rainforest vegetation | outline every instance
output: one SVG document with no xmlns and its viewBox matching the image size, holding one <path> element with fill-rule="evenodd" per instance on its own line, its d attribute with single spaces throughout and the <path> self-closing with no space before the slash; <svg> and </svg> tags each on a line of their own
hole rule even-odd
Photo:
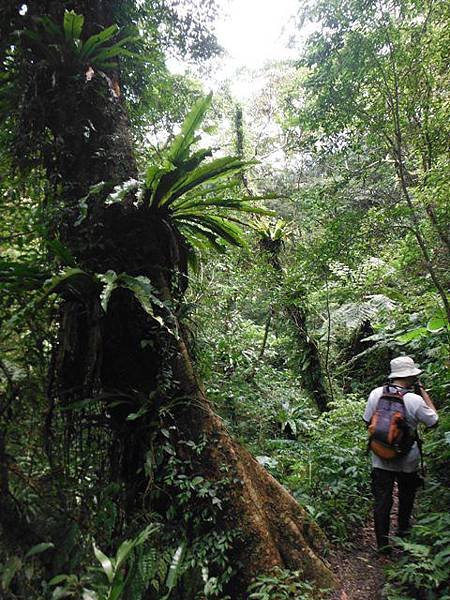
<svg viewBox="0 0 450 600">
<path fill-rule="evenodd" d="M 427 481 L 417 498 L 414 527 L 408 540 L 397 540 L 397 558 L 381 567 L 381 588 L 352 598 L 450 599 L 450 414 L 449 397 L 450 109 L 449 83 L 450 5 L 446 0 L 299 0 L 299 30 L 306 18 L 312 30 L 295 60 L 269 62 L 257 75 L 263 83 L 244 102 L 225 80 L 212 95 L 200 76 L 222 53 L 213 30 L 221 5 L 214 0 L 0 0 L 0 597 L 5 599 L 160 600 L 349 598 L 340 588 L 370 526 L 372 500 L 363 411 L 369 391 L 386 380 L 390 358 L 409 354 L 424 370 L 422 380 L 439 410 L 439 427 L 423 433 Z M 191 64 L 190 74 L 176 75 L 166 65 L 175 56 Z M 366 573 L 374 568 L 368 553 Z"/>
</svg>

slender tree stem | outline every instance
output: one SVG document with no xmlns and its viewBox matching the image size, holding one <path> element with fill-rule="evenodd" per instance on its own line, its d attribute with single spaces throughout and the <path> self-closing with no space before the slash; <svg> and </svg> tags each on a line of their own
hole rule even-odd
<svg viewBox="0 0 450 600">
<path fill-rule="evenodd" d="M 394 92 L 391 96 L 394 100 L 393 106 L 394 144 L 392 148 L 403 195 L 407 203 L 414 226 L 414 234 L 423 256 L 425 266 L 441 298 L 446 313 L 447 319 L 450 323 L 450 304 L 446 292 L 437 275 L 432 262 L 425 240 L 420 231 L 420 222 L 410 194 L 406 174 L 407 172 L 403 156 L 403 138 L 401 126 L 400 111 L 400 96 L 398 75 L 395 60 L 395 50 L 391 39 L 387 31 L 387 38 L 389 46 L 389 54 L 394 84 Z"/>
<path fill-rule="evenodd" d="M 263 357 L 267 343 L 268 335 L 270 329 L 271 321 L 273 316 L 274 310 L 272 306 L 269 309 L 269 313 L 266 321 L 263 340 L 259 355 L 260 360 Z"/>
</svg>

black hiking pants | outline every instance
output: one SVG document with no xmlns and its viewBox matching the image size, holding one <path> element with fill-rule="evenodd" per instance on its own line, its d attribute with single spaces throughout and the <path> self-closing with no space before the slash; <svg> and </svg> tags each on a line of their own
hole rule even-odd
<svg viewBox="0 0 450 600">
<path fill-rule="evenodd" d="M 393 503 L 393 494 L 394 482 L 397 481 L 398 489 L 398 534 L 401 538 L 410 530 L 410 522 L 416 491 L 422 480 L 416 472 L 409 473 L 390 471 L 377 468 L 372 469 L 372 491 L 375 499 L 374 508 L 374 521 L 377 544 L 379 549 L 388 546 L 389 538 L 388 540 L 390 525 L 390 514 Z"/>
</svg>

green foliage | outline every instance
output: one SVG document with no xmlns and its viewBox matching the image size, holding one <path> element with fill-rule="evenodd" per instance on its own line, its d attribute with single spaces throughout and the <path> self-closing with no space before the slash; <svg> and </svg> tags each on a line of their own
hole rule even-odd
<svg viewBox="0 0 450 600">
<path fill-rule="evenodd" d="M 271 214 L 268 210 L 258 206 L 254 203 L 262 198 L 242 197 L 239 192 L 239 180 L 233 177 L 254 163 L 232 156 L 217 158 L 205 163 L 204 160 L 213 154 L 210 148 L 194 150 L 193 146 L 200 140 L 198 130 L 211 103 L 211 94 L 197 101 L 185 120 L 180 132 L 165 150 L 159 164 L 151 164 L 146 170 L 144 181 L 129 180 L 115 187 L 114 192 L 107 198 L 107 203 L 121 202 L 130 191 L 136 193 L 139 202 L 163 218 L 168 218 L 188 244 L 191 259 L 195 261 L 195 252 L 208 246 L 223 252 L 223 243 L 241 246 L 245 245 L 245 239 L 238 218 L 232 215 L 237 212 L 263 214 Z"/>
<path fill-rule="evenodd" d="M 85 600 L 124 600 L 128 598 L 140 598 L 149 588 L 157 592 L 165 590 L 164 600 L 169 600 L 178 576 L 178 567 L 181 557 L 178 549 L 172 557 L 165 552 L 159 553 L 156 547 L 154 537 L 159 529 L 159 525 L 148 525 L 138 535 L 121 543 L 114 557 L 109 557 L 93 544 L 94 554 L 102 569 L 90 568 L 88 573 L 82 576 L 61 574 L 54 577 L 45 585 L 52 590 L 51 600 L 56 600 L 60 598 L 77 598 L 81 597 Z"/>
<path fill-rule="evenodd" d="M 239 536 L 237 529 L 224 532 L 216 524 L 225 513 L 230 486 L 240 487 L 227 470 L 207 475 L 202 465 L 205 442 L 180 435 L 169 414 L 155 416 L 155 395 L 148 394 L 122 425 L 141 435 L 140 425 L 150 417 L 143 440 L 146 462 L 140 466 L 149 485 L 145 497 L 164 506 L 151 535 L 135 534 L 148 522 L 147 505 L 125 524 L 123 484 L 111 483 L 104 461 L 110 452 L 119 452 L 117 440 L 103 429 L 109 426 L 109 413 L 105 416 L 104 401 L 109 403 L 108 393 L 63 406 L 50 407 L 45 383 L 52 348 L 56 343 L 57 306 L 44 300 L 57 293 L 63 299 L 85 299 L 94 291 L 106 312 L 112 294 L 126 288 L 155 323 L 177 335 L 175 309 L 209 398 L 232 434 L 293 494 L 335 543 L 351 543 L 353 531 L 364 522 L 373 500 L 368 492 L 370 467 L 364 452 L 366 433 L 360 419 L 368 389 L 387 373 L 389 354 L 410 353 L 425 368 L 424 382 L 439 406 L 440 427 L 425 437 L 429 475 L 425 492 L 418 497 L 419 518 L 408 541 L 398 542 L 404 554 L 390 570 L 389 598 L 448 598 L 448 461 L 450 460 L 450 421 L 448 412 L 448 321 L 417 245 L 410 211 L 398 185 L 398 158 L 389 136 L 403 134 L 401 147 L 418 230 L 428 245 L 431 263 L 441 282 L 448 279 L 448 257 L 444 234 L 448 229 L 448 99 L 443 92 L 447 79 L 448 8 L 441 3 L 396 0 L 387 7 L 357 0 L 315 2 L 323 27 L 311 38 L 302 68 L 271 67 L 274 78 L 252 107 L 243 107 L 249 118 L 241 123 L 245 146 L 261 155 L 283 146 L 284 157 L 276 166 L 267 158 L 249 189 L 275 191 L 275 195 L 259 191 L 247 198 L 241 188 L 243 170 L 252 165 L 240 156 L 212 158 L 212 149 L 202 148 L 202 128 L 212 100 L 204 96 L 199 83 L 183 76 L 169 76 L 163 65 L 163 47 L 177 45 L 191 54 L 214 53 L 209 32 L 196 26 L 205 21 L 211 3 L 203 3 L 199 14 L 173 12 L 186 3 L 118 2 L 112 17 L 121 27 L 112 26 L 86 38 L 82 16 L 67 11 L 62 23 L 41 15 L 35 21 L 22 21 L 14 29 L 27 25 L 19 37 L 1 39 L 4 122 L 0 134 L 0 429 L 5 438 L 9 489 L 25 520 L 42 529 L 55 548 L 40 544 L 20 554 L 1 541 L 2 592 L 13 598 L 218 598 L 239 566 L 231 561 Z M 74 196 L 71 209 L 80 232 L 93 216 L 98 197 L 156 215 L 174 234 L 174 248 L 185 245 L 192 260 L 200 250 L 204 259 L 201 269 L 190 275 L 190 291 L 176 309 L 163 301 L 148 278 L 113 271 L 93 275 L 79 269 L 74 258 L 54 235 L 60 180 L 47 184 L 43 172 L 33 166 L 26 178 L 11 173 L 11 138 L 19 131 L 19 157 L 34 153 L 35 165 L 68 158 L 59 154 L 59 140 L 48 133 L 64 88 L 61 114 L 70 128 L 73 108 L 88 103 L 87 116 L 120 59 L 124 94 L 142 142 L 142 178 L 100 182 Z M 329 373 L 335 400 L 329 413 L 319 416 L 303 386 L 281 306 L 287 300 L 308 309 L 307 329 L 316 340 Z M 250 598 L 309 598 L 318 594 L 300 573 L 280 570 L 259 577 L 248 592 Z M 258 258 L 261 237 L 282 253 L 283 278 Z M 246 215 L 267 213 L 260 199 L 269 198 L 282 219 L 250 222 Z M 119 36 L 123 23 L 133 21 L 146 41 Z M 224 110 L 217 104 L 209 122 L 225 137 Z M 45 583 L 43 564 L 53 550 L 57 576 Z M 149 159 L 148 139 L 156 146 L 162 130 L 172 140 Z M 48 462 L 64 451 L 64 474 Z M 358 340 L 360 328 L 368 320 L 372 334 Z M 259 240 L 252 240 L 242 227 L 252 224 Z M 41 426 L 53 417 L 53 437 Z M 264 123 L 264 132 L 242 128 Z M 73 524 L 68 531 L 60 525 L 66 518 Z M 396 115 L 395 82 L 400 84 Z M 180 130 L 177 125 L 193 105 Z M 292 195 L 282 203 L 275 196 Z"/>
<path fill-rule="evenodd" d="M 37 293 L 31 302 L 30 302 L 9 321 L 9 325 L 16 325 L 23 317 L 25 313 L 29 314 L 37 310 L 52 294 L 57 294 L 64 298 L 72 296 L 85 301 L 100 290 L 100 299 L 103 310 L 106 314 L 111 295 L 117 289 L 121 288 L 129 290 L 134 296 L 146 313 L 162 327 L 166 328 L 171 334 L 177 336 L 175 319 L 168 305 L 160 300 L 156 290 L 147 277 L 141 276 L 133 277 L 124 273 L 117 275 L 114 271 L 110 270 L 103 274 L 96 274 L 92 276 L 77 267 L 71 267 L 43 282 L 43 286 L 37 289 Z M 0 275 L 4 274 L 6 283 L 1 286 L 6 288 L 22 288 L 33 284 L 37 287 L 45 274 L 38 271 L 37 267 L 1 261 L 0 266 Z M 156 314 L 155 309 L 164 315 Z"/>
<path fill-rule="evenodd" d="M 392 600 L 397 600 L 401 598 L 409 598 L 411 594 L 416 594 L 419 590 L 423 591 L 430 600 L 436 600 L 450 597 L 450 534 L 450 515 L 446 512 L 428 514 L 421 517 L 414 526 L 408 540 L 396 540 L 397 545 L 401 548 L 403 555 L 389 567 L 388 574 L 387 599 Z"/>
<path fill-rule="evenodd" d="M 113 59 L 123 56 L 130 56 L 137 58 L 123 46 L 137 38 L 131 36 L 127 36 L 116 42 L 112 43 L 119 30 L 118 25 L 111 25 L 100 32 L 83 40 L 82 35 L 84 23 L 84 17 L 74 12 L 65 10 L 62 28 L 46 15 L 37 20 L 37 30 L 25 29 L 18 33 L 26 39 L 26 43 L 38 57 L 46 61 L 51 69 L 70 69 L 75 76 L 83 68 L 91 67 L 97 69 L 112 69 L 117 68 L 117 63 Z"/>
<path fill-rule="evenodd" d="M 110 270 L 105 273 L 97 276 L 100 281 L 104 286 L 100 295 L 102 308 L 106 312 L 111 295 L 116 289 L 121 288 L 127 289 L 131 292 L 147 314 L 161 326 L 166 328 L 172 334 L 177 335 L 176 331 L 169 328 L 169 326 L 176 327 L 175 321 L 168 305 L 161 301 L 157 295 L 158 292 L 147 277 L 141 276 L 133 277 L 124 273 L 117 275 L 114 271 Z M 163 312 L 166 321 L 162 316 L 155 314 L 155 308 Z"/>
<path fill-rule="evenodd" d="M 36 575 L 41 575 L 41 569 L 38 563 L 31 559 L 54 547 L 53 543 L 49 542 L 47 543 L 40 543 L 29 549 L 23 557 L 15 555 L 10 556 L 4 563 L 0 563 L 0 586 L 4 593 L 11 591 L 13 582 L 16 576 L 20 572 L 25 573 L 26 579 L 29 581 L 33 579 Z"/>
<path fill-rule="evenodd" d="M 217 526 L 217 522 L 225 508 L 228 487 L 234 483 L 231 479 L 226 466 L 211 479 L 198 474 L 196 465 L 205 451 L 206 439 L 195 442 L 191 440 L 179 440 L 177 444 L 186 447 L 185 457 L 180 459 L 171 440 L 176 433 L 176 428 L 172 426 L 168 429 L 162 429 L 162 442 L 155 457 L 156 467 L 157 485 L 170 492 L 171 503 L 163 517 L 167 527 L 167 536 L 179 541 L 183 531 L 183 541 L 179 544 L 172 562 L 173 567 L 169 571 L 166 585 L 171 589 L 183 590 L 185 585 L 191 585 L 196 592 L 202 590 L 206 597 L 218 597 L 234 572 L 234 567 L 230 562 L 230 554 L 239 536 L 238 530 L 221 531 Z M 159 482 L 159 472 L 164 479 Z M 160 468 L 165 465 L 165 469 Z"/>
<path fill-rule="evenodd" d="M 213 292 L 207 295 L 197 310 L 193 320 L 201 319 L 202 329 L 195 337 L 196 356 L 209 397 L 234 434 L 254 453 L 261 464 L 286 486 L 332 539 L 341 542 L 349 541 L 354 527 L 364 521 L 371 506 L 369 477 L 370 467 L 366 452 L 366 432 L 361 419 L 366 401 L 359 396 L 338 394 L 330 412 L 319 417 L 312 401 L 301 387 L 298 372 L 293 371 L 289 360 L 292 350 L 290 341 L 276 320 L 270 333 L 265 355 L 261 359 L 260 352 L 270 300 L 265 293 L 265 268 L 255 261 L 249 266 L 242 257 L 237 265 L 231 256 L 226 265 L 221 265 L 221 256 L 215 260 Z M 223 317 L 221 325 L 214 319 L 219 308 Z M 368 385 L 360 382 L 365 394 L 369 391 Z M 234 273 L 235 283 L 228 280 Z M 211 288 L 207 279 L 203 284 Z M 201 296 L 201 289 L 193 292 Z"/>
<path fill-rule="evenodd" d="M 298 571 L 291 571 L 279 568 L 275 568 L 272 574 L 259 575 L 256 579 L 248 588 L 249 595 L 249 599 L 256 600 L 311 600 L 318 597 L 317 592 L 311 584 L 304 580 L 303 574 Z"/>
<path fill-rule="evenodd" d="M 289 223 L 288 223 L 282 219 L 277 219 L 274 223 L 266 218 L 262 218 L 255 222 L 254 227 L 255 231 L 263 238 L 266 238 L 274 242 L 285 239 L 288 235 L 289 231 Z"/>
<path fill-rule="evenodd" d="M 32 171 L 34 167 L 42 165 L 42 157 L 57 153 L 53 139 L 55 123 L 66 118 L 56 108 L 59 97 L 67 112 L 73 114 L 83 106 L 95 104 L 95 97 L 109 89 L 109 93 L 118 97 L 120 93 L 111 71 L 118 68 L 117 59 L 127 56 L 137 60 L 137 56 L 124 47 L 130 43 L 136 41 L 136 37 L 127 35 L 117 40 L 119 29 L 117 25 L 104 28 L 87 38 L 83 35 L 84 17 L 72 11 L 65 11 L 60 24 L 46 14 L 39 15 L 39 9 L 33 20 L 24 19 L 15 33 L 9 32 L 10 44 L 2 57 L 2 77 L 3 83 L 0 96 L 0 114 L 5 124 L 1 133 L 8 159 L 24 174 Z M 66 134 L 84 130 L 85 135 L 97 130 L 92 117 L 78 123 L 68 120 L 64 127 Z"/>
<path fill-rule="evenodd" d="M 95 556 L 100 563 L 104 573 L 108 581 L 108 588 L 104 595 L 105 600 L 119 600 L 124 597 L 128 585 L 134 570 L 130 568 L 126 574 L 124 567 L 134 549 L 145 543 L 148 538 L 156 531 L 156 527 L 150 525 L 141 532 L 138 536 L 131 540 L 125 540 L 119 547 L 114 558 L 109 558 L 94 544 L 94 552 Z"/>
<path fill-rule="evenodd" d="M 369 475 L 370 469 L 365 451 L 366 441 L 366 433 L 360 418 L 366 403 L 350 396 L 339 400 L 331 407 L 331 411 L 309 422 L 305 427 L 304 439 L 299 443 L 282 444 L 274 440 L 267 443 L 267 447 L 277 461 L 277 466 L 271 471 L 280 478 L 328 535 L 332 539 L 341 543 L 349 540 L 354 527 L 362 523 L 366 518 L 370 505 Z"/>
</svg>

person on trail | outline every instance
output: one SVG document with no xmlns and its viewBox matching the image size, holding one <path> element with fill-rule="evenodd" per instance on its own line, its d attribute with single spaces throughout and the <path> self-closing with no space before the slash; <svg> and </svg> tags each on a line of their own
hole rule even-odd
<svg viewBox="0 0 450 600">
<path fill-rule="evenodd" d="M 369 445 L 372 451 L 372 490 L 374 497 L 374 522 L 377 545 L 380 553 L 387 554 L 391 552 L 389 544 L 390 514 L 393 502 L 393 489 L 396 480 L 398 488 L 398 537 L 404 537 L 410 529 L 410 520 L 417 488 L 421 485 L 422 480 L 418 473 L 418 469 L 421 456 L 416 429 L 418 424 L 422 423 L 428 427 L 434 427 L 438 421 L 437 411 L 431 399 L 418 378 L 422 372 L 409 356 L 400 356 L 390 361 L 391 370 L 388 383 L 384 386 L 373 389 L 369 396 L 363 417 L 369 429 L 370 438 Z M 392 442 L 392 432 L 396 427 L 403 437 L 403 447 Z M 387 435 L 378 435 L 385 426 Z"/>
</svg>

